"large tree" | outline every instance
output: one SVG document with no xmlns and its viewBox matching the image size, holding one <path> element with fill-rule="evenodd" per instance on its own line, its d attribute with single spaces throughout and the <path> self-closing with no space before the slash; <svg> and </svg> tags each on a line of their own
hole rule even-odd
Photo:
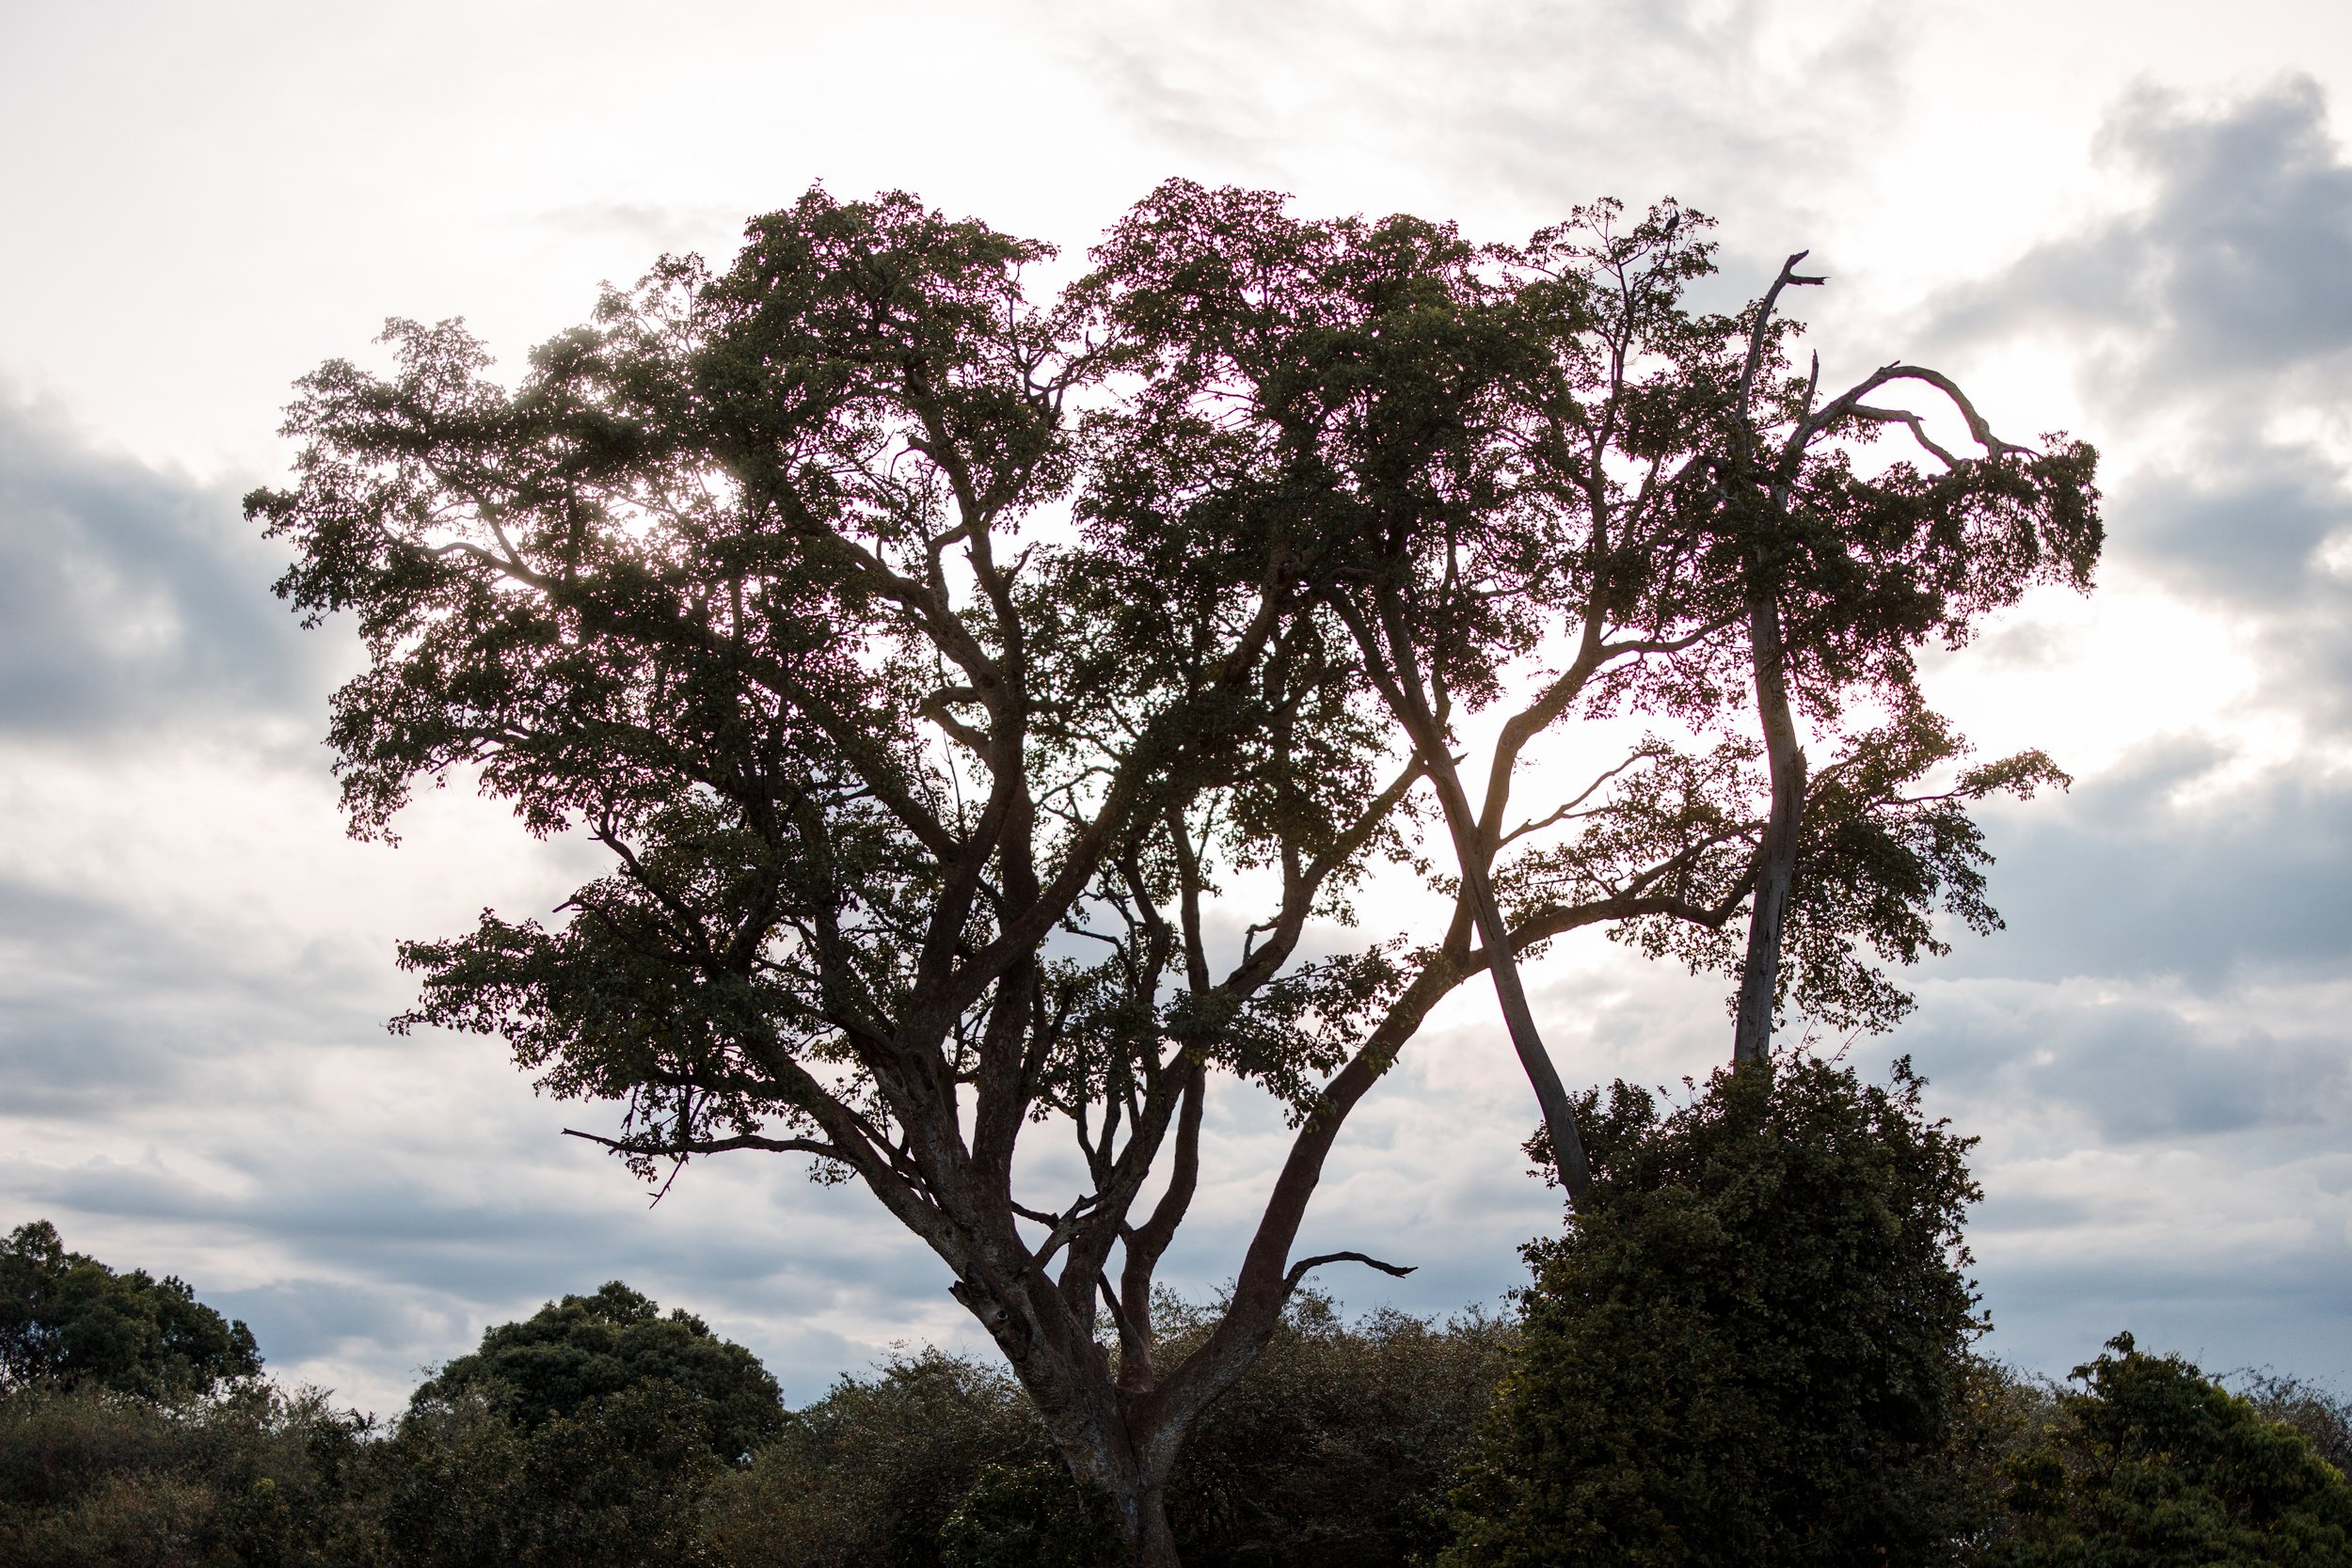
<svg viewBox="0 0 2352 1568">
<path fill-rule="evenodd" d="M 501 1034 L 552 1091 L 627 1106 L 605 1144 L 640 1168 L 739 1148 L 809 1156 L 819 1175 L 857 1180 L 943 1259 L 1079 1476 L 1104 1490 L 1136 1561 L 1173 1561 L 1162 1497 L 1187 1424 L 1250 1365 L 1310 1269 L 1292 1248 L 1333 1140 L 1436 1003 L 1494 962 L 1584 926 L 1661 947 L 1719 939 L 1752 890 L 1765 815 L 1748 742 L 1707 731 L 1734 707 L 1750 569 L 1722 477 L 1743 460 L 1721 410 L 1744 326 L 1685 310 L 1678 290 L 1708 263 L 1659 215 L 1636 235 L 1646 347 L 1626 354 L 1625 257 L 1606 207 L 1508 251 L 1417 221 L 1295 223 L 1274 198 L 1170 183 L 1118 226 L 1081 281 L 1040 305 L 1024 282 L 1049 249 L 894 197 L 843 204 L 819 192 L 756 222 L 727 271 L 675 259 L 544 347 L 511 390 L 459 325 L 392 324 L 389 376 L 333 361 L 304 381 L 286 431 L 304 444 L 293 487 L 255 492 L 247 508 L 300 553 L 279 588 L 309 617 L 351 613 L 371 659 L 336 698 L 331 731 L 354 831 L 383 835 L 418 780 L 470 779 L 538 833 L 582 832 L 612 857 L 550 926 L 487 913 L 470 936 L 405 946 L 423 995 L 407 1021 Z M 1198 1186 L 1205 1097 L 1238 1081 L 1281 1099 L 1295 1125 L 1218 1320 L 1170 1365 L 1153 1357 L 1152 1279 Z M 1576 801 L 1506 831 L 1509 776 L 1535 735 L 1632 705 L 1672 721 Z M 1489 700 L 1568 637 L 1571 661 L 1506 729 L 1473 827 L 1444 731 L 1457 699 Z M 1975 865 L 1964 839 L 1825 910 L 1830 941 L 1882 937 Z M 1349 936 L 1368 878 L 1422 875 L 1442 899 L 1435 941 Z M 1075 1137 L 1080 1190 L 1048 1197 L 1018 1153 L 1041 1124 Z M 1423 858 L 1427 782 L 1462 858 L 1453 877 Z M 2008 455 L 2021 486 L 2063 483 Z"/>
</svg>

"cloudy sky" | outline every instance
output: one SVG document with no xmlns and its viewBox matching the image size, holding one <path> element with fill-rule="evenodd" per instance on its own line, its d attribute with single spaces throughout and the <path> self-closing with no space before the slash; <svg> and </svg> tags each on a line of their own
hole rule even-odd
<svg viewBox="0 0 2352 1568">
<path fill-rule="evenodd" d="M 385 316 L 464 316 L 512 361 L 666 249 L 727 256 L 742 221 L 821 181 L 840 196 L 894 186 L 1076 251 L 1162 176 L 1282 188 L 1310 212 L 1411 210 L 1508 239 L 1597 195 L 1676 196 L 1722 218 L 1728 281 L 1745 295 L 1801 245 L 1836 281 L 1803 300 L 1833 380 L 1899 356 L 1958 372 L 2006 433 L 2072 428 L 2106 452 L 2111 548 L 2096 595 L 2034 598 L 1933 682 L 1986 749 L 2042 744 L 2078 776 L 2074 793 L 1994 815 L 2002 931 L 1919 972 L 1915 1022 L 1853 1050 L 1872 1069 L 1909 1051 L 1942 1113 L 1983 1137 L 1975 1246 L 1998 1354 L 2059 1373 L 2121 1327 L 2206 1361 L 2352 1378 L 2352 7 L 2268 0 L 2208 3 L 1530 1 L 873 4 L 0 4 L 0 1227 L 47 1215 L 79 1250 L 182 1275 L 254 1326 L 273 1367 L 382 1410 L 488 1323 L 619 1275 L 753 1345 L 799 1399 L 905 1340 L 970 1339 L 937 1264 L 854 1189 L 819 1189 L 764 1155 L 698 1164 L 660 1206 L 560 1127 L 597 1113 L 536 1100 L 493 1042 L 384 1033 L 406 997 L 393 940 L 461 931 L 483 906 L 542 913 L 588 863 L 453 794 L 422 801 L 396 850 L 343 838 L 321 745 L 326 694 L 357 662 L 343 633 L 301 634 L 265 590 L 282 561 L 240 521 L 236 497 L 285 467 L 275 427 L 292 380 L 326 356 L 362 353 Z M 1307 1238 L 1422 1264 L 1409 1282 L 1332 1277 L 1347 1303 L 1437 1310 L 1498 1299 L 1518 1277 L 1513 1244 L 1558 1220 L 1515 1148 L 1534 1116 L 1480 995 L 1445 1014 L 1352 1124 Z M 1574 1080 L 1703 1072 L 1728 1046 L 1718 985 L 1658 974 L 1599 945 L 1564 950 L 1534 976 L 1543 1020 Z M 1213 1183 L 1171 1267 L 1196 1291 L 1227 1276 L 1281 1130 L 1239 1103 L 1212 1119 Z"/>
</svg>

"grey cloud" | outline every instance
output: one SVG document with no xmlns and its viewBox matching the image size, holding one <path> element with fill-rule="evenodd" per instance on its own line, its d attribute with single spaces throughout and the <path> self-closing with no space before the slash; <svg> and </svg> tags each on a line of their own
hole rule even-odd
<svg viewBox="0 0 2352 1568">
<path fill-rule="evenodd" d="M 2325 93 L 2308 77 L 2292 77 L 2210 115 L 2197 113 L 2174 95 L 2145 87 L 2123 101 L 2101 138 L 2106 152 L 2153 181 L 2150 200 L 2135 211 L 2030 252 L 2003 278 L 1955 293 L 1941 309 L 1940 331 L 1954 335 L 2023 330 L 2051 323 L 2120 328 L 2127 350 L 2110 371 L 2110 395 L 2136 401 L 2153 391 L 2196 393 L 2242 372 L 2269 375 L 2327 357 L 2352 344 L 2352 175 L 2328 130 Z"/>
<path fill-rule="evenodd" d="M 2116 506 L 2119 551 L 2152 570 L 2170 591 L 2190 601 L 2221 608 L 2252 629 L 2264 694 L 2321 731 L 2340 733 L 2352 726 L 2352 578 L 2330 566 L 2326 551 L 2352 540 L 2352 495 L 2338 466 L 2307 449 L 2248 438 L 2206 455 L 2198 471 L 2139 475 L 2120 491 Z"/>
<path fill-rule="evenodd" d="M 397 1347 L 415 1338 L 418 1326 L 410 1300 L 416 1292 L 397 1290 L 379 1280 L 361 1285 L 319 1279 L 290 1279 L 246 1290 L 206 1288 L 194 1281 L 199 1298 L 230 1317 L 245 1321 L 254 1330 L 267 1364 L 275 1365 L 316 1360 L 357 1348 Z"/>
<path fill-rule="evenodd" d="M 773 1185 L 692 1191 L 698 1171 L 649 1215 L 641 1192 L 619 1169 L 548 1171 L 560 1151 L 501 1140 L 495 1116 L 458 1139 L 468 1158 L 532 1171 L 486 1192 L 441 1181 L 446 1164 L 419 1149 L 373 1159 L 335 1139 L 278 1135 L 263 1152 L 216 1147 L 198 1151 L 218 1159 L 250 1155 L 237 1191 L 191 1180 L 175 1161 L 95 1161 L 66 1168 L 19 1167 L 0 1174 L 22 1213 L 54 1217 L 72 1243 L 121 1267 L 153 1260 L 89 1243 L 77 1216 L 103 1215 L 110 1230 L 167 1234 L 215 1259 L 209 1267 L 183 1269 L 204 1300 L 247 1320 L 273 1366 L 326 1361 L 358 1370 L 362 1393 L 381 1408 L 399 1400 L 418 1367 L 469 1349 L 485 1325 L 529 1312 L 547 1300 L 621 1277 L 665 1303 L 702 1311 L 760 1353 L 795 1398 L 812 1397 L 832 1375 L 867 1361 L 891 1333 L 855 1343 L 827 1323 L 908 1323 L 946 1303 L 945 1269 L 909 1237 L 878 1245 L 863 1192 L 811 1197 L 784 1162 L 773 1161 Z M 286 1261 L 268 1282 L 241 1290 L 206 1283 L 246 1238 L 262 1239 Z M 303 1125 L 296 1111 L 278 1118 L 282 1127 Z"/>
<path fill-rule="evenodd" d="M 2144 1350 L 2185 1353 L 2213 1373 L 2273 1365 L 2323 1380 L 2352 1374 L 2341 1325 L 2344 1301 L 2352 1298 L 2352 1257 L 2340 1246 L 2313 1246 L 2257 1268 L 2229 1268 L 2208 1255 L 2106 1260 L 2090 1267 L 2078 1259 L 2007 1259 L 1993 1225 L 1979 1226 L 1979 1250 L 1987 1259 L 1987 1296 L 1997 1326 L 1987 1348 L 2006 1360 L 2055 1376 L 2095 1356 L 2107 1338 L 2128 1329 Z"/>
<path fill-rule="evenodd" d="M 2162 993 L 1991 986 L 1938 988 L 1923 1021 L 1903 1030 L 1900 1043 L 1942 1088 L 1976 1103 L 2068 1108 L 2090 1123 L 2108 1147 L 2161 1140 L 2168 1145 L 2242 1132 L 2274 1137 L 2301 1129 L 2325 1132 L 2352 1110 L 2352 1037 L 2301 1034 L 2284 1037 L 2239 1017 L 2225 1025 L 2191 1022 Z M 2039 1223 L 2080 1224 L 2093 1215 L 2043 1214 Z M 2023 1223 L 2022 1214 L 1999 1211 L 1994 1217 L 2004 1224 Z"/>
<path fill-rule="evenodd" d="M 2032 249 L 1999 277 L 1952 293 L 1936 309 L 1932 337 L 1945 342 L 2052 331 L 2083 347 L 2094 439 L 2112 432 L 2125 446 L 2169 431 L 2169 445 L 2116 486 L 2108 510 L 2115 555 L 2153 572 L 2176 594 L 2227 610 L 2258 631 L 2265 699 L 2330 732 L 2352 724 L 2352 583 L 2327 566 L 2323 549 L 2352 535 L 2352 483 L 2335 456 L 2280 434 L 2281 418 L 2329 417 L 2352 360 L 2352 166 L 2329 132 L 2325 94 L 2310 78 L 2294 77 L 2204 113 L 2173 95 L 2144 87 L 2117 107 L 2100 141 L 2107 156 L 2146 179 L 2146 198 L 2128 211 Z"/>
<path fill-rule="evenodd" d="M 2169 448 L 2125 477 L 2111 498 L 2112 549 L 2191 601 L 2224 609 L 2257 634 L 2265 700 L 2329 733 L 2352 727 L 2352 581 L 2328 566 L 2323 552 L 2352 537 L 2352 483 L 2335 456 L 2279 434 L 2281 419 L 2330 418 L 2352 358 L 2352 168 L 2328 131 L 2326 98 L 2315 83 L 2296 76 L 2206 114 L 2149 87 L 2120 105 L 2101 140 L 2110 157 L 2147 177 L 2147 198 L 2131 210 L 2032 250 L 1999 278 L 1955 293 L 1940 305 L 1934 336 L 1947 341 L 2055 330 L 2085 345 L 2094 431 L 2119 432 L 2127 446 L 2152 431 L 2172 433 Z"/>
<path fill-rule="evenodd" d="M 323 638 L 303 641 L 294 619 L 267 592 L 279 564 L 242 520 L 235 495 L 94 450 L 60 421 L 35 408 L 0 403 L 0 731 L 73 736 L 181 725 L 246 709 L 315 712 Z"/>
<path fill-rule="evenodd" d="M 256 960 L 216 931 L 190 932 L 167 916 L 137 908 L 137 886 L 106 890 L 109 896 L 67 892 L 0 872 L 0 983 L 8 1001 L 0 1023 L 0 1111 L 98 1123 L 178 1098 L 287 1041 L 369 1041 L 382 1039 L 383 966 L 347 942 L 317 942 L 290 968 Z"/>
<path fill-rule="evenodd" d="M 1964 941 L 1936 973 L 2052 980 L 2076 975 L 2172 976 L 2207 990 L 2249 972 L 2315 973 L 2340 969 L 2352 955 L 2352 783 L 2313 770 L 2280 769 L 2239 786 L 2217 784 L 2208 776 L 2229 759 L 2209 742 L 2177 739 L 2151 743 L 2116 768 L 2082 784 L 2068 797 L 1987 812 L 1988 843 L 1996 856 L 1990 890 L 2010 928 L 1989 941 Z"/>
<path fill-rule="evenodd" d="M 2118 545 L 2157 569 L 2174 591 L 2193 600 L 2270 610 L 2304 603 L 2342 610 L 2344 592 L 2319 558 L 2331 535 L 2352 527 L 2352 498 L 2344 493 L 2340 471 L 2317 452 L 2288 447 L 2241 448 L 2196 473 L 2158 472 L 2135 478 L 2117 498 L 2116 512 L 2130 524 Z"/>
</svg>

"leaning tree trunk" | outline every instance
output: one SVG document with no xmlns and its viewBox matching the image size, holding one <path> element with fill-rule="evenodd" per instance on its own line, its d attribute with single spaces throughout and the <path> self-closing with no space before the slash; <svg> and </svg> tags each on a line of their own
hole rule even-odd
<svg viewBox="0 0 2352 1568">
<path fill-rule="evenodd" d="M 1425 694 L 1421 668 L 1402 609 L 1391 595 L 1378 597 L 1378 626 L 1343 602 L 1334 604 L 1353 630 L 1382 696 L 1419 753 L 1438 797 L 1455 854 L 1456 864 L 1509 1038 L 1538 1102 L 1554 1164 L 1572 1206 L 1584 1203 L 1594 1180 L 1570 1101 L 1535 1022 L 1510 937 L 1495 895 L 1490 867 L 1492 856 L 1460 778 L 1442 726 Z"/>
<path fill-rule="evenodd" d="M 1538 1101 L 1557 1171 L 1573 1205 L 1585 1201 L 1594 1181 L 1567 1093 L 1538 1031 L 1487 869 L 1476 822 L 1456 770 L 1439 737 L 1423 748 L 1447 822 L 1481 944 L 1487 955 L 1490 977 L 1511 1042 Z"/>
</svg>

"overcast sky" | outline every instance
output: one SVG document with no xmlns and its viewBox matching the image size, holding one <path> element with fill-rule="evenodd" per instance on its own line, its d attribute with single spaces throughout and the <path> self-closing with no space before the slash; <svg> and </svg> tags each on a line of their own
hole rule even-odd
<svg viewBox="0 0 2352 1568">
<path fill-rule="evenodd" d="M 407 998 L 394 939 L 458 933 L 483 906 L 543 914 L 591 863 L 452 794 L 416 807 L 396 850 L 343 838 L 322 746 L 326 695 L 357 660 L 344 633 L 300 633 L 265 589 L 283 561 L 239 519 L 237 496 L 285 468 L 276 426 L 292 380 L 327 356 L 361 354 L 386 316 L 465 316 L 510 363 L 667 249 L 728 256 L 742 221 L 821 181 L 842 197 L 895 186 L 1075 253 L 1166 175 L 1285 189 L 1305 212 L 1412 211 L 1512 239 L 1596 196 L 1675 197 L 1721 217 L 1727 276 L 1743 296 L 1801 246 L 1835 281 L 1802 300 L 1833 381 L 1899 356 L 1954 371 L 2011 438 L 2063 425 L 2104 450 L 2111 548 L 2093 597 L 2036 596 L 1932 681 L 1985 750 L 2042 744 L 2078 777 L 2073 795 L 1994 812 L 1994 895 L 2010 927 L 1919 971 L 1915 1021 L 1853 1051 L 1868 1072 L 1908 1051 L 1931 1081 L 1931 1106 L 1983 1139 L 1974 1245 L 1999 1354 L 2061 1374 L 2121 1327 L 2223 1369 L 2261 1363 L 2352 1383 L 2352 7 L 2257 1 L 2181 3 L 1947 3 L 876 4 L 37 4 L 0 0 L 0 1225 L 49 1216 L 79 1251 L 182 1275 L 254 1328 L 274 1370 L 392 1409 L 416 1372 L 549 1296 L 620 1276 L 753 1345 L 798 1400 L 906 1340 L 972 1340 L 939 1264 L 855 1188 L 815 1188 L 785 1159 L 746 1154 L 696 1165 L 660 1206 L 562 1127 L 600 1114 L 535 1099 L 494 1041 L 384 1033 Z M 1559 1218 L 1516 1149 L 1534 1117 L 1482 992 L 1466 990 L 1351 1123 L 1305 1240 L 1421 1264 L 1409 1282 L 1330 1277 L 1350 1306 L 1494 1304 L 1521 1275 L 1513 1247 Z M 1701 1074 L 1728 1050 L 1720 983 L 1680 980 L 1600 944 L 1565 948 L 1534 976 L 1542 1021 L 1573 1081 Z M 1170 1268 L 1195 1292 L 1226 1278 L 1280 1141 L 1279 1120 L 1238 1102 L 1212 1115 L 1211 1183 Z"/>
</svg>

